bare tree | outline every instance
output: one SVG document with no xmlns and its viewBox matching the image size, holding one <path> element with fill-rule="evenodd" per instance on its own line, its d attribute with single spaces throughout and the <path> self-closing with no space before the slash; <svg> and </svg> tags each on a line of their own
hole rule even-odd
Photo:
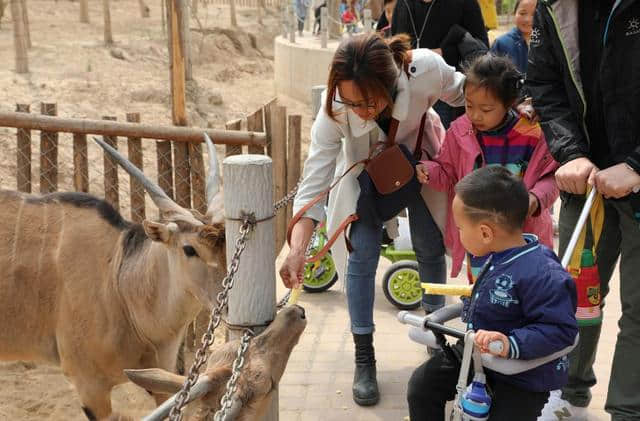
<svg viewBox="0 0 640 421">
<path fill-rule="evenodd" d="M 81 0 L 79 1 L 80 5 L 80 22 L 83 23 L 89 23 L 88 4 L 88 0 Z"/>
<path fill-rule="evenodd" d="M 110 45 L 114 43 L 112 32 L 111 24 L 110 11 L 110 5 L 109 0 L 103 0 L 104 27 L 104 38 L 105 44 Z"/>
<path fill-rule="evenodd" d="M 16 73 L 29 73 L 28 62 L 27 45 L 25 37 L 23 16 L 21 8 L 21 0 L 11 0 L 11 11 L 14 28 L 14 45 L 16 56 Z"/>
</svg>

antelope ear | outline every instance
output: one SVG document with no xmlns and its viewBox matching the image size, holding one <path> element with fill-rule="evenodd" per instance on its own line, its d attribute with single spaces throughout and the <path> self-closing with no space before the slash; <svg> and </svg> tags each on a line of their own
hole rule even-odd
<svg viewBox="0 0 640 421">
<path fill-rule="evenodd" d="M 184 383 L 185 377 L 171 373 L 167 371 L 157 368 L 153 368 L 151 369 L 141 369 L 137 370 L 127 369 L 124 370 L 125 375 L 134 383 L 149 391 L 157 393 L 172 394 L 178 392 L 182 387 Z"/>
<path fill-rule="evenodd" d="M 143 223 L 143 227 L 147 236 L 154 241 L 162 242 L 167 244 L 171 241 L 178 229 L 177 225 L 172 222 L 166 224 L 144 220 Z"/>
</svg>

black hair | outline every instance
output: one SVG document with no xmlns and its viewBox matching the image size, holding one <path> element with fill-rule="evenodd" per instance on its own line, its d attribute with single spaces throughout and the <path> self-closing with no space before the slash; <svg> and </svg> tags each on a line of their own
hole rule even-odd
<svg viewBox="0 0 640 421">
<path fill-rule="evenodd" d="M 517 100 L 524 82 L 523 75 L 519 72 L 511 59 L 505 56 L 498 56 L 491 53 L 488 53 L 477 57 L 465 68 L 466 79 L 465 86 L 471 85 L 485 88 L 501 101 L 505 108 L 510 108 Z"/>
<path fill-rule="evenodd" d="M 470 173 L 460 180 L 455 187 L 455 192 L 464 205 L 464 212 L 475 221 L 492 220 L 501 225 L 510 232 L 521 230 L 526 219 L 529 207 L 529 195 L 526 187 L 521 179 L 504 167 L 495 165 L 481 168 Z"/>
</svg>

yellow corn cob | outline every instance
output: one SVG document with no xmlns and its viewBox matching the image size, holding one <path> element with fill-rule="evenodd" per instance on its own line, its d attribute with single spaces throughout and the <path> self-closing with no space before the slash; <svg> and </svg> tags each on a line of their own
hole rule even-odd
<svg viewBox="0 0 640 421">
<path fill-rule="evenodd" d="M 298 299 L 302 290 L 302 286 L 297 287 L 299 288 L 293 288 L 291 291 L 287 305 L 293 305 L 297 304 Z"/>
<path fill-rule="evenodd" d="M 471 296 L 472 285 L 451 285 L 447 284 L 425 283 L 421 283 L 421 286 L 424 290 L 426 294 L 442 295 L 465 296 Z"/>
</svg>

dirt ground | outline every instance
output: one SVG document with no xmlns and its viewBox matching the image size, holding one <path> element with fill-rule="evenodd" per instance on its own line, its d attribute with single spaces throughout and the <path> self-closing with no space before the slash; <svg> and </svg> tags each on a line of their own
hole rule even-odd
<svg viewBox="0 0 640 421">
<path fill-rule="evenodd" d="M 127 112 L 139 112 L 143 123 L 169 125 L 171 121 L 167 43 L 162 29 L 160 1 L 149 2 L 151 18 L 142 19 L 137 0 L 111 0 L 111 16 L 115 45 L 106 48 L 103 42 L 102 1 L 89 1 L 90 24 L 79 24 L 79 3 L 67 0 L 28 0 L 30 30 L 33 46 L 29 52 L 30 75 L 16 75 L 13 42 L 13 28 L 9 8 L 0 22 L 0 111 L 14 111 L 16 102 L 30 104 L 32 112 L 40 112 L 40 102 L 57 103 L 59 116 L 99 119 L 105 116 L 116 116 L 123 121 Z M 194 84 L 188 88 L 187 107 L 190 126 L 223 128 L 226 121 L 245 117 L 276 96 L 273 81 L 273 39 L 279 30 L 276 9 L 268 9 L 261 26 L 257 22 L 256 9 L 238 7 L 239 29 L 230 29 L 227 6 L 200 3 L 198 17 L 190 20 Z M 0 363 L 0 420 L 85 420 L 78 397 L 58 368 L 21 362 Z M 112 394 L 113 409 L 137 417 L 145 416 L 156 404 L 144 391 L 130 383 L 115 388 Z M 16 189 L 16 152 L 15 129 L 0 128 L 0 188 Z M 59 190 L 73 190 L 73 164 L 71 135 L 59 134 Z M 89 141 L 90 191 L 102 196 L 102 153 Z M 287 106 L 289 113 L 303 114 L 303 143 L 307 144 L 310 122 L 308 105 L 285 98 L 279 98 L 280 103 Z M 32 166 L 33 192 L 39 191 L 39 137 L 34 133 L 32 144 Z M 155 179 L 155 143 L 143 141 L 145 173 Z M 120 171 L 122 206 L 128 208 L 128 178 Z M 126 150 L 126 140 L 120 139 L 120 148 Z M 147 198 L 147 210 L 154 206 Z"/>
</svg>

